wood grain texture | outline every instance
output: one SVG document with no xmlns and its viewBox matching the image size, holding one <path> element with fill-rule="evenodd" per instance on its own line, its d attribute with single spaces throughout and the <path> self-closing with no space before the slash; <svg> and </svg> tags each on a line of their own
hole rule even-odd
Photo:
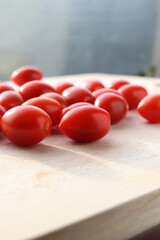
<svg viewBox="0 0 160 240">
<path fill-rule="evenodd" d="M 160 124 L 149 124 L 144 120 L 134 111 L 130 111 L 125 119 L 117 124 L 113 125 L 108 135 L 102 139 L 94 143 L 80 144 L 75 143 L 57 131 L 53 131 L 51 135 L 41 143 L 29 148 L 22 148 L 14 146 L 1 136 L 0 143 L 1 154 L 0 159 L 0 232 L 1 239 L 6 240 L 38 239 L 75 240 L 81 240 L 126 239 L 143 231 L 159 223 L 160 221 L 160 149 L 159 145 L 160 133 Z M 160 79 L 155 79 L 125 76 L 117 76 L 101 74 L 88 74 L 71 76 L 50 78 L 44 80 L 51 83 L 63 80 L 71 81 L 78 85 L 82 80 L 92 78 L 101 80 L 106 84 L 115 79 L 124 78 L 133 83 L 140 84 L 146 87 L 150 93 L 160 91 Z"/>
</svg>

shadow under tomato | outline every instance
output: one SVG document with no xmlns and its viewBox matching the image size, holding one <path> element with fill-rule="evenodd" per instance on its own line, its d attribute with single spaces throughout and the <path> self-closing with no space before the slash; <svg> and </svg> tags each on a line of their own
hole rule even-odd
<svg viewBox="0 0 160 240">
<path fill-rule="evenodd" d="M 59 128 L 58 127 L 56 128 L 52 128 L 50 135 L 62 135 L 63 134 Z"/>
<path fill-rule="evenodd" d="M 160 122 L 154 123 L 156 122 L 150 122 L 144 119 L 144 122 L 143 123 L 147 125 L 153 125 L 158 126 L 156 125 L 160 124 Z"/>
<path fill-rule="evenodd" d="M 2 146 L 2 151 L 7 153 L 6 156 L 12 156 L 12 160 L 17 159 L 20 161 L 37 161 L 50 167 L 59 172 L 66 172 L 74 176 L 78 176 L 83 178 L 95 180 L 97 176 L 98 180 L 105 180 L 109 172 L 110 174 L 116 170 L 114 168 L 107 158 L 108 157 L 102 158 L 94 155 L 90 152 L 86 152 L 86 149 L 91 147 L 94 148 L 96 147 L 96 143 L 92 145 L 91 143 L 84 146 L 84 145 L 78 144 L 71 142 L 70 149 L 65 147 L 61 146 L 52 145 L 52 146 L 42 143 L 37 144 L 37 145 L 25 148 L 16 146 L 9 142 Z M 100 146 L 103 148 L 105 143 L 99 141 Z"/>
</svg>

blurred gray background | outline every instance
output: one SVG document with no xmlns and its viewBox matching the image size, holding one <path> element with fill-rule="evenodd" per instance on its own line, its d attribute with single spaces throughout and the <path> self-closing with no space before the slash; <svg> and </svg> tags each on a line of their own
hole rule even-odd
<svg viewBox="0 0 160 240">
<path fill-rule="evenodd" d="M 155 62 L 157 58 L 153 56 L 156 52 L 155 48 L 158 13 L 158 0 L 62 0 L 57 1 L 49 0 L 0 0 L 0 79 L 8 79 L 13 70 L 24 65 L 33 65 L 41 68 L 45 76 L 50 76 L 71 74 L 97 72 L 121 74 L 137 74 L 149 67 Z"/>
</svg>

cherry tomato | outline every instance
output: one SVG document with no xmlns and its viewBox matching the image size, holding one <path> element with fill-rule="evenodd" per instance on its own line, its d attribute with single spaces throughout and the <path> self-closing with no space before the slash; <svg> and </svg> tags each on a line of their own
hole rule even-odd
<svg viewBox="0 0 160 240">
<path fill-rule="evenodd" d="M 60 122 L 62 113 L 62 108 L 60 104 L 56 100 L 49 98 L 42 97 L 40 98 L 41 97 L 38 97 L 30 99 L 23 103 L 23 105 L 32 105 L 40 108 L 46 112 L 50 117 L 52 121 L 52 126 L 56 126 Z"/>
<path fill-rule="evenodd" d="M 96 98 L 104 93 L 114 93 L 120 95 L 120 94 L 117 90 L 113 89 L 101 88 L 103 89 L 99 89 L 93 92 L 92 91 L 92 95 L 95 97 L 93 98 Z"/>
<path fill-rule="evenodd" d="M 44 82 L 40 81 L 31 81 L 29 82 L 28 82 L 24 84 L 20 87 L 19 92 L 22 96 L 24 100 L 27 100 L 34 97 L 37 97 L 44 93 L 51 92 L 55 92 L 55 89 L 50 85 Z"/>
<path fill-rule="evenodd" d="M 60 82 L 62 81 L 58 82 L 54 85 L 54 87 L 57 93 L 62 94 L 62 92 L 66 89 L 70 87 L 73 87 L 75 85 L 69 82 Z"/>
<path fill-rule="evenodd" d="M 79 102 L 74 104 L 73 104 L 67 107 L 62 110 L 62 116 L 72 109 L 80 106 L 84 106 L 88 105 L 91 106 L 95 106 L 89 103 L 83 102 Z"/>
<path fill-rule="evenodd" d="M 6 111 L 3 106 L 0 105 L 0 131 L 1 129 L 1 119 L 4 114 Z"/>
<path fill-rule="evenodd" d="M 72 109 L 65 114 L 62 118 L 59 127 L 64 134 L 73 140 L 77 141 L 78 142 L 90 142 L 95 141 L 105 136 L 108 132 L 110 128 L 110 115 L 104 110 L 100 108 L 89 106 L 80 106 Z"/>
<path fill-rule="evenodd" d="M 18 106 L 13 108 L 9 110 L 2 116 L 1 121 L 1 130 L 2 132 L 5 136 L 7 138 L 13 143 L 17 145 L 24 146 L 28 146 L 36 144 L 41 141 L 49 135 L 51 131 L 52 124 L 51 120 L 49 116 L 46 112 L 39 108 L 38 107 L 26 105 L 27 106 Z"/>
<path fill-rule="evenodd" d="M 105 87 L 103 84 L 104 83 L 102 83 L 98 80 L 92 79 L 94 80 L 87 80 L 81 83 L 80 86 L 84 88 L 86 88 L 92 92 L 94 91 Z"/>
<path fill-rule="evenodd" d="M 15 91 L 15 89 L 13 87 L 6 83 L 2 82 L 0 82 L 0 93 L 4 92 L 5 91 L 12 91 L 10 90 Z"/>
<path fill-rule="evenodd" d="M 16 84 L 20 86 L 27 82 L 34 80 L 41 80 L 43 76 L 42 72 L 38 68 L 31 66 L 26 66 L 19 68 L 15 70 L 12 74 L 10 78 L 12 82 L 13 81 Z"/>
<path fill-rule="evenodd" d="M 149 95 L 143 98 L 139 104 L 137 109 L 140 115 L 147 120 L 152 123 L 160 123 L 160 94 L 151 94 L 153 95 Z"/>
<path fill-rule="evenodd" d="M 4 114 L 6 111 L 6 110 L 1 104 L 0 107 L 0 120 L 1 118 Z"/>
<path fill-rule="evenodd" d="M 45 93 L 40 96 L 41 97 L 47 97 L 55 100 L 59 102 L 62 108 L 64 108 L 68 106 L 68 104 L 65 98 L 61 95 L 57 93 L 51 92 L 47 92 L 49 93 Z"/>
<path fill-rule="evenodd" d="M 131 84 L 127 81 L 125 80 L 116 80 L 112 82 L 108 87 L 108 88 L 112 89 L 116 89 L 117 90 L 121 87 L 127 84 Z"/>
<path fill-rule="evenodd" d="M 76 87 L 71 87 L 65 90 L 64 90 L 62 94 L 67 101 L 69 105 L 79 102 L 83 102 L 94 103 L 94 98 L 91 92 L 87 89 L 81 87 L 77 87 L 75 86 Z"/>
<path fill-rule="evenodd" d="M 121 95 L 125 98 L 129 106 L 130 111 L 131 110 L 136 109 L 139 103 L 147 94 L 147 92 L 145 88 L 141 86 L 137 85 L 132 85 L 128 84 L 123 86 L 118 90 Z"/>
<path fill-rule="evenodd" d="M 128 110 L 128 105 L 126 101 L 122 96 L 112 93 L 104 93 L 97 98 L 95 102 L 95 106 L 105 109 L 110 115 L 111 117 L 111 123 L 113 124 L 118 122 L 124 118 Z"/>
<path fill-rule="evenodd" d="M 2 105 L 6 110 L 10 110 L 9 109 L 22 104 L 24 101 L 22 97 L 18 92 L 12 91 L 6 91 L 0 94 L 0 105 Z"/>
</svg>

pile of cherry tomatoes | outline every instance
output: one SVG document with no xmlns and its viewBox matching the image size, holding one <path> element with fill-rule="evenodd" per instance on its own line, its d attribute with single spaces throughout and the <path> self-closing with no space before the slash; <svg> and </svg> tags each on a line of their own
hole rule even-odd
<svg viewBox="0 0 160 240">
<path fill-rule="evenodd" d="M 156 94 L 148 95 L 147 91 L 143 86 L 131 84 L 125 80 L 119 80 L 112 82 L 109 86 L 105 86 L 101 81 L 92 79 L 84 81 L 75 86 L 72 82 L 60 81 L 55 84 L 49 84 L 43 81 L 43 74 L 38 68 L 26 66 L 20 68 L 13 72 L 10 78 L 11 84 L 0 81 L 0 128 L 3 135 L 13 143 L 22 146 L 27 146 L 36 144 L 48 136 L 53 128 L 59 128 L 63 134 L 75 141 L 80 142 L 90 142 L 98 140 L 103 137 L 109 132 L 111 124 L 116 124 L 124 118 L 129 110 L 137 110 L 141 116 L 151 123 L 160 123 L 160 94 Z"/>
</svg>

